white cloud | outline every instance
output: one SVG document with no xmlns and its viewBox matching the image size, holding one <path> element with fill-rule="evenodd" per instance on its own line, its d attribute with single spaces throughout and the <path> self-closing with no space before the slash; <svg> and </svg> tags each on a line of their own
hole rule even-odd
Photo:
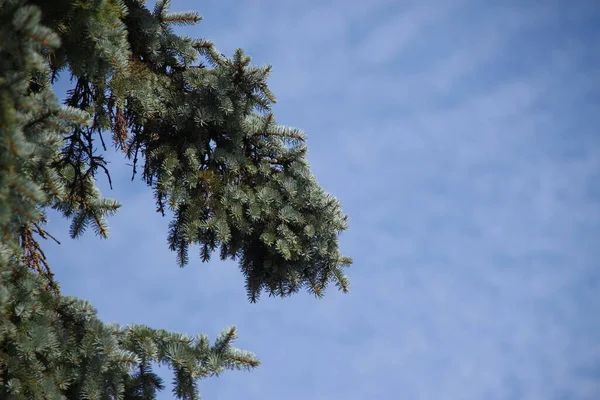
<svg viewBox="0 0 600 400">
<path fill-rule="evenodd" d="M 415 4 L 411 7 L 401 8 L 393 15 L 378 23 L 374 27 L 359 44 L 356 55 L 364 62 L 373 66 L 384 64 L 392 60 L 400 54 L 404 48 L 418 40 L 418 36 L 431 25 L 439 22 L 460 5 L 458 1 L 449 1 L 442 3 L 424 2 Z"/>
</svg>

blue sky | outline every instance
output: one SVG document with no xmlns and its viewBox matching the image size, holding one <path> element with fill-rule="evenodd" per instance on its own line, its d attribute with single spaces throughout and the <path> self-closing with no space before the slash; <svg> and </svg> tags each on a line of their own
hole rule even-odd
<svg viewBox="0 0 600 400">
<path fill-rule="evenodd" d="M 151 192 L 140 182 L 130 182 L 130 167 L 111 154 L 114 191 L 103 193 L 124 203 L 120 213 L 110 220 L 111 238 L 103 242 L 90 232 L 77 242 L 68 240 L 67 222 L 54 217 L 49 229 L 64 242 L 59 246 L 47 243 L 48 254 L 64 292 L 91 300 L 105 321 L 143 324 L 194 334 L 206 331 L 212 338 L 226 326 L 236 324 L 240 333 L 238 347 L 257 352 L 264 366 L 252 372 L 231 372 L 201 382 L 203 399 L 404 399 L 417 400 L 462 399 L 590 400 L 600 398 L 600 245 L 600 51 L 600 7 L 595 0 L 486 2 L 474 0 L 366 1 L 194 1 L 173 0 L 172 10 L 197 9 L 206 20 L 185 33 L 214 40 L 219 50 L 230 55 L 237 46 L 246 50 L 258 64 L 272 63 L 274 70 L 270 85 L 280 101 L 276 107 L 279 123 L 305 128 L 309 139 L 311 165 L 321 184 L 340 199 L 350 218 L 350 229 L 340 237 L 343 251 L 354 258 L 351 294 L 343 295 L 332 288 L 322 301 L 303 293 L 287 299 L 262 298 L 258 304 L 248 304 L 241 274 L 233 262 L 210 261 L 207 265 L 192 257 L 189 267 L 180 270 L 166 244 L 167 220 L 156 215 Z M 159 398 L 172 398 L 168 391 Z"/>
</svg>

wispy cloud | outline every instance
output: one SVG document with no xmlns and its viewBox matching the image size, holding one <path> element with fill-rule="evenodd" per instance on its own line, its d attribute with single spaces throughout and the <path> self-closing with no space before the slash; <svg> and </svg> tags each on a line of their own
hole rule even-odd
<svg viewBox="0 0 600 400">
<path fill-rule="evenodd" d="M 416 3 L 410 6 L 397 9 L 391 16 L 387 16 L 373 27 L 358 44 L 358 51 L 362 60 L 371 66 L 376 66 L 384 64 L 399 56 L 404 48 L 415 43 L 420 35 L 424 35 L 429 27 L 444 20 L 460 6 L 460 2 L 456 1 L 434 3 L 430 2 Z"/>
<path fill-rule="evenodd" d="M 229 323 L 240 327 L 240 346 L 257 352 L 265 365 L 251 374 L 229 373 L 202 383 L 203 398 L 294 399 L 368 398 L 385 399 L 596 399 L 600 394 L 599 288 L 600 180 L 600 79 L 600 55 L 594 47 L 600 38 L 597 2 L 505 2 L 493 5 L 475 1 L 369 2 L 332 0 L 323 2 L 260 1 L 202 3 L 205 22 L 186 33 L 214 39 L 218 47 L 229 55 L 236 46 L 246 49 L 256 62 L 275 65 L 271 86 L 281 100 L 276 109 L 280 122 L 307 129 L 311 163 L 321 183 L 340 198 L 351 218 L 351 229 L 341 237 L 344 250 L 355 258 L 357 264 L 349 270 L 353 284 L 350 296 L 332 292 L 319 302 L 304 294 L 283 300 L 266 298 L 254 306 L 246 302 L 242 279 L 233 263 L 193 261 L 189 267 L 179 270 L 166 246 L 166 221 L 155 215 L 150 193 L 119 169 L 116 194 L 124 203 L 123 211 L 111 221 L 113 237 L 104 243 L 90 236 L 49 251 L 65 290 L 94 301 L 104 319 L 144 323 L 192 333 L 205 331 L 213 335 Z M 174 1 L 174 9 L 198 8 L 194 2 Z"/>
</svg>

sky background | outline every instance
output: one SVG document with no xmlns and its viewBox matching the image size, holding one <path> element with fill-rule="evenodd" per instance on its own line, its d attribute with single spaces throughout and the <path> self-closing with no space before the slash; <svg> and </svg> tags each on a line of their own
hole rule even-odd
<svg viewBox="0 0 600 400">
<path fill-rule="evenodd" d="M 200 382 L 204 400 L 332 399 L 485 400 L 504 399 L 545 400 L 596 400 L 600 398 L 600 5 L 595 0 L 565 0 L 485 2 L 476 0 L 402 1 L 398 0 L 202 1 L 173 0 L 172 11 L 197 9 L 206 20 L 181 32 L 213 40 L 227 56 L 240 46 L 258 63 L 274 65 L 270 86 L 280 101 L 275 109 L 279 123 L 303 128 L 308 134 L 311 166 L 321 185 L 340 199 L 350 218 L 350 230 L 341 236 L 341 249 L 356 261 L 348 271 L 352 281 L 351 293 L 344 295 L 331 288 L 322 301 L 304 293 L 285 299 L 262 298 L 256 305 L 247 302 L 243 279 L 234 262 L 203 262 L 192 256 L 189 266 L 180 270 L 166 244 L 167 220 L 156 214 L 151 191 L 138 181 L 130 182 L 131 169 L 118 156 L 110 155 L 114 190 L 103 194 L 119 199 L 124 207 L 110 220 L 111 238 L 104 241 L 87 232 L 81 240 L 68 240 L 68 222 L 53 217 L 49 228 L 64 244 L 45 246 L 64 293 L 91 300 L 105 322 L 136 323 L 194 334 L 206 331 L 213 339 L 225 326 L 235 324 L 241 334 L 236 346 L 257 353 L 264 365 L 253 372 L 232 372 Z M 172 398 L 168 390 L 159 398 Z"/>
</svg>

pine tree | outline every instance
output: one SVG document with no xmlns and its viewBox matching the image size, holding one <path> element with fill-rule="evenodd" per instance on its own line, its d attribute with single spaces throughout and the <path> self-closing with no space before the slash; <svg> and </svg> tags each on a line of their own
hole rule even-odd
<svg viewBox="0 0 600 400">
<path fill-rule="evenodd" d="M 319 187 L 306 160 L 306 139 L 302 130 L 277 124 L 271 108 L 276 100 L 266 84 L 271 66 L 252 66 L 250 57 L 238 48 L 231 59 L 220 53 L 210 41 L 177 35 L 173 26 L 198 23 L 201 18 L 196 12 L 169 12 L 169 0 L 159 0 L 151 11 L 139 0 L 0 0 L 0 259 L 0 398 L 69 399 L 89 398 L 153 399 L 164 384 L 151 368 L 154 363 L 167 365 L 175 372 L 174 393 L 177 398 L 199 399 L 197 380 L 231 369 L 252 369 L 260 364 L 253 354 L 232 347 L 237 334 L 234 327 L 226 328 L 212 345 L 205 335 L 195 337 L 137 325 L 125 327 L 100 322 L 91 303 L 63 295 L 40 246 L 40 239 L 54 239 L 45 229 L 47 209 L 55 209 L 71 220 L 70 235 L 75 239 L 89 227 L 102 237 L 108 237 L 107 218 L 118 210 L 119 202 L 103 197 L 95 183 L 101 173 L 111 178 L 103 153 L 107 148 L 103 135 L 111 135 L 112 143 L 133 165 L 133 176 L 138 174 L 153 190 L 158 212 L 172 214 L 167 240 L 181 267 L 188 262 L 190 245 L 199 245 L 201 259 L 207 262 L 215 251 L 224 259 L 236 259 L 245 278 L 249 300 L 255 302 L 263 292 L 276 296 L 287 296 L 304 289 L 320 297 L 331 282 L 346 292 L 349 284 L 342 269 L 352 262 L 338 251 L 338 234 L 347 228 L 347 217 L 342 213 L 339 201 Z M 60 74 L 69 73 L 74 84 L 62 107 L 51 87 Z"/>
</svg>

